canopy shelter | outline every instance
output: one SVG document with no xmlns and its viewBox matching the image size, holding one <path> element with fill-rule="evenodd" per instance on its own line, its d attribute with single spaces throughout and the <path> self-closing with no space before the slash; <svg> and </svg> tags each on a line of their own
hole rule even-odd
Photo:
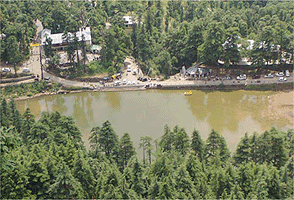
<svg viewBox="0 0 294 200">
<path fill-rule="evenodd" d="M 101 46 L 96 45 L 92 45 L 91 44 L 90 49 L 92 53 L 96 53 L 96 54 L 100 53 L 100 52 L 102 48 Z"/>
</svg>

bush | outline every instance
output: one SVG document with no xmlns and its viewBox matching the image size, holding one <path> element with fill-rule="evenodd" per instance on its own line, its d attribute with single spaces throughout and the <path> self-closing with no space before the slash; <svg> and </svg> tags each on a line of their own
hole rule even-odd
<svg viewBox="0 0 294 200">
<path fill-rule="evenodd" d="M 224 88 L 226 86 L 222 83 L 220 83 L 219 86 L 220 88 Z"/>
<path fill-rule="evenodd" d="M 100 74 L 105 73 L 106 71 L 105 69 L 99 61 L 92 61 L 87 65 L 89 66 L 87 66 L 89 70 L 89 74 L 97 74 L 95 73 Z"/>
</svg>

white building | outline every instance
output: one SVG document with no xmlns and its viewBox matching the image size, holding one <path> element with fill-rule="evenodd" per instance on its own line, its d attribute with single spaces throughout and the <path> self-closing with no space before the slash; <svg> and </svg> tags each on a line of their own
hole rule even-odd
<svg viewBox="0 0 294 200">
<path fill-rule="evenodd" d="M 51 38 L 52 40 L 52 46 L 58 48 L 63 49 L 63 47 L 67 45 L 67 43 L 64 38 L 63 33 L 61 33 L 51 34 L 51 30 L 47 29 L 44 29 L 41 34 L 41 44 L 44 46 L 46 43 L 46 38 Z M 76 34 L 78 41 L 82 41 L 82 35 L 84 35 L 84 39 L 86 43 L 87 46 L 89 46 L 92 44 L 91 39 L 91 32 L 90 27 L 85 27 L 87 28 L 82 28 L 77 31 Z M 68 33 L 72 36 L 74 35 L 72 33 Z"/>
</svg>

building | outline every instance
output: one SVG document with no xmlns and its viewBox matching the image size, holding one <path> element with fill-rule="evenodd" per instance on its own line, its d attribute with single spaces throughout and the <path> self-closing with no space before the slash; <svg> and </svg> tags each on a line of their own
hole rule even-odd
<svg viewBox="0 0 294 200">
<path fill-rule="evenodd" d="M 99 54 L 102 48 L 101 46 L 97 45 L 91 45 L 90 48 L 91 53 L 98 54 Z"/>
<path fill-rule="evenodd" d="M 202 63 L 200 64 L 198 64 L 194 66 L 190 67 L 185 71 L 185 75 L 189 75 L 191 77 L 196 77 L 194 76 L 201 77 L 207 77 L 209 74 L 210 76 L 211 70 L 205 67 L 200 67 Z"/>
<path fill-rule="evenodd" d="M 64 34 L 62 33 L 51 34 L 51 30 L 47 29 L 44 29 L 41 34 L 41 43 L 43 47 L 46 43 L 46 38 L 51 38 L 52 40 L 52 46 L 58 50 L 64 50 L 63 48 L 68 45 L 64 37 Z M 90 27 L 80 28 L 76 33 L 76 35 L 78 39 L 78 41 L 82 41 L 82 37 L 84 34 L 84 39 L 86 43 L 87 47 L 88 46 L 92 45 L 91 38 L 91 32 Z M 71 33 L 68 33 L 72 38 L 74 34 Z"/>
<path fill-rule="evenodd" d="M 130 16 L 123 16 L 124 22 L 124 24 L 126 28 L 132 28 L 134 24 L 138 23 L 132 20 L 134 19 Z"/>
</svg>

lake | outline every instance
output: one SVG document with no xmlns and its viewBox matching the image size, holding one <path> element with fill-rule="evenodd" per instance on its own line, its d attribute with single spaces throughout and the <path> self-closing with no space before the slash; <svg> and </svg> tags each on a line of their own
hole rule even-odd
<svg viewBox="0 0 294 200">
<path fill-rule="evenodd" d="M 165 123 L 172 129 L 176 124 L 184 128 L 190 136 L 194 129 L 198 130 L 205 141 L 213 128 L 225 137 L 229 148 L 232 152 L 236 147 L 240 139 L 246 132 L 250 135 L 254 132 L 260 133 L 273 127 L 279 128 L 284 131 L 293 127 L 293 92 L 251 91 L 234 91 L 226 92 L 214 91 L 208 92 L 193 90 L 193 96 L 184 96 L 183 90 L 148 90 L 146 91 L 110 92 L 87 92 L 46 96 L 21 101 L 17 101 L 17 108 L 23 113 L 28 106 L 38 120 L 42 111 L 58 111 L 62 114 L 68 116 L 72 116 L 82 133 L 85 144 L 88 148 L 89 131 L 96 126 L 101 126 L 104 121 L 109 120 L 117 134 L 121 137 L 126 131 L 130 134 L 136 148 L 138 148 L 141 136 L 149 135 L 154 139 L 159 139 L 163 133 Z"/>
</svg>

